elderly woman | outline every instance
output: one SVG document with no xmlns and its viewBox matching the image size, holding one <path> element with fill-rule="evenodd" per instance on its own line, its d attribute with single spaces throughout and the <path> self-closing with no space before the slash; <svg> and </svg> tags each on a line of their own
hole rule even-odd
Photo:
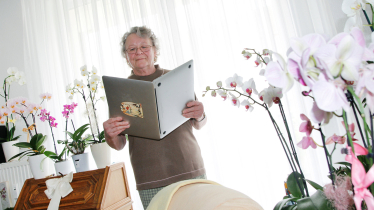
<svg viewBox="0 0 374 210">
<path fill-rule="evenodd" d="M 194 136 L 192 127 L 199 129 L 204 126 L 207 120 L 204 113 L 204 108 L 202 103 L 198 101 L 191 101 L 186 104 L 187 108 L 183 110 L 182 115 L 190 119 L 160 141 L 153 140 L 129 136 L 129 149 L 131 161 L 135 176 L 137 188 L 145 210 L 153 196 L 164 187 L 176 182 L 188 179 L 205 178 L 205 169 L 199 146 Z M 157 60 L 159 53 L 159 46 L 156 37 L 151 30 L 145 27 L 133 27 L 129 32 L 125 33 L 122 39 L 122 55 L 126 58 L 128 65 L 133 69 L 128 79 L 151 81 L 169 72 L 169 70 L 165 70 L 154 64 Z M 126 143 L 126 139 L 121 133 L 131 125 L 120 117 L 108 119 L 104 124 L 105 136 L 107 143 L 113 148 L 117 150 L 122 150 Z"/>
</svg>

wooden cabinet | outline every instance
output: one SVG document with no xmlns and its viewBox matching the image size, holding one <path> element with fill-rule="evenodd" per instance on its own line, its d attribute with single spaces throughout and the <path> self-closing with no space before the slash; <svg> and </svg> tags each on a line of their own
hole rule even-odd
<svg viewBox="0 0 374 210">
<path fill-rule="evenodd" d="M 91 171 L 76 173 L 73 176 L 73 181 L 70 183 L 73 189 L 72 193 L 61 199 L 59 209 L 83 209 L 92 210 L 101 209 L 106 210 L 119 209 L 128 210 L 132 209 L 132 202 L 129 189 L 124 163 L 119 163 L 108 166 L 105 168 Z M 47 189 L 45 180 L 62 177 L 61 176 L 35 180 L 34 178 L 28 179 L 25 182 L 14 209 L 20 209 L 24 210 L 29 209 L 47 209 L 50 201 L 47 197 L 44 192 Z"/>
</svg>

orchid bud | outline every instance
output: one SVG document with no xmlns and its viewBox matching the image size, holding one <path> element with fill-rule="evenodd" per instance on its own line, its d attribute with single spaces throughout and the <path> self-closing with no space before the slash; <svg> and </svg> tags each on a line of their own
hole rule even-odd
<svg viewBox="0 0 374 210">
<path fill-rule="evenodd" d="M 223 82 L 219 81 L 218 80 L 217 85 L 220 89 L 222 87 L 222 83 Z"/>
<path fill-rule="evenodd" d="M 210 86 L 207 86 L 206 89 L 206 91 L 209 91 L 210 90 Z"/>
<path fill-rule="evenodd" d="M 211 93 L 211 96 L 216 97 L 216 91 L 214 89 Z"/>
<path fill-rule="evenodd" d="M 270 50 L 266 49 L 263 49 L 263 55 L 267 56 L 268 54 L 269 56 Z"/>
</svg>

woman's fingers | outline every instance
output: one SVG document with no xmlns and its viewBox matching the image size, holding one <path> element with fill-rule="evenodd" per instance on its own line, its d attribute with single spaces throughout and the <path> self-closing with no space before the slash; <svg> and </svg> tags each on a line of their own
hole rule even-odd
<svg viewBox="0 0 374 210">
<path fill-rule="evenodd" d="M 115 118 L 111 118 L 104 122 L 103 125 L 105 132 L 111 138 L 116 136 L 126 129 L 130 127 L 130 126 L 129 122 L 125 121 L 124 120 L 123 122 L 121 117 L 117 117 Z"/>
</svg>

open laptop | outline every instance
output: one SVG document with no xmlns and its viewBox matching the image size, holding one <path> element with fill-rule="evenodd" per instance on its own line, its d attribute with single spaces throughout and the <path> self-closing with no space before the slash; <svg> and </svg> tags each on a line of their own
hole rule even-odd
<svg viewBox="0 0 374 210">
<path fill-rule="evenodd" d="M 130 123 L 130 128 L 126 129 L 123 134 L 157 140 L 160 140 L 189 119 L 182 116 L 182 110 L 186 108 L 187 102 L 195 100 L 194 91 L 194 82 L 193 59 L 172 70 L 151 82 L 147 81 L 136 80 L 104 76 L 102 77 L 108 104 L 110 118 L 119 116 Z"/>
</svg>

